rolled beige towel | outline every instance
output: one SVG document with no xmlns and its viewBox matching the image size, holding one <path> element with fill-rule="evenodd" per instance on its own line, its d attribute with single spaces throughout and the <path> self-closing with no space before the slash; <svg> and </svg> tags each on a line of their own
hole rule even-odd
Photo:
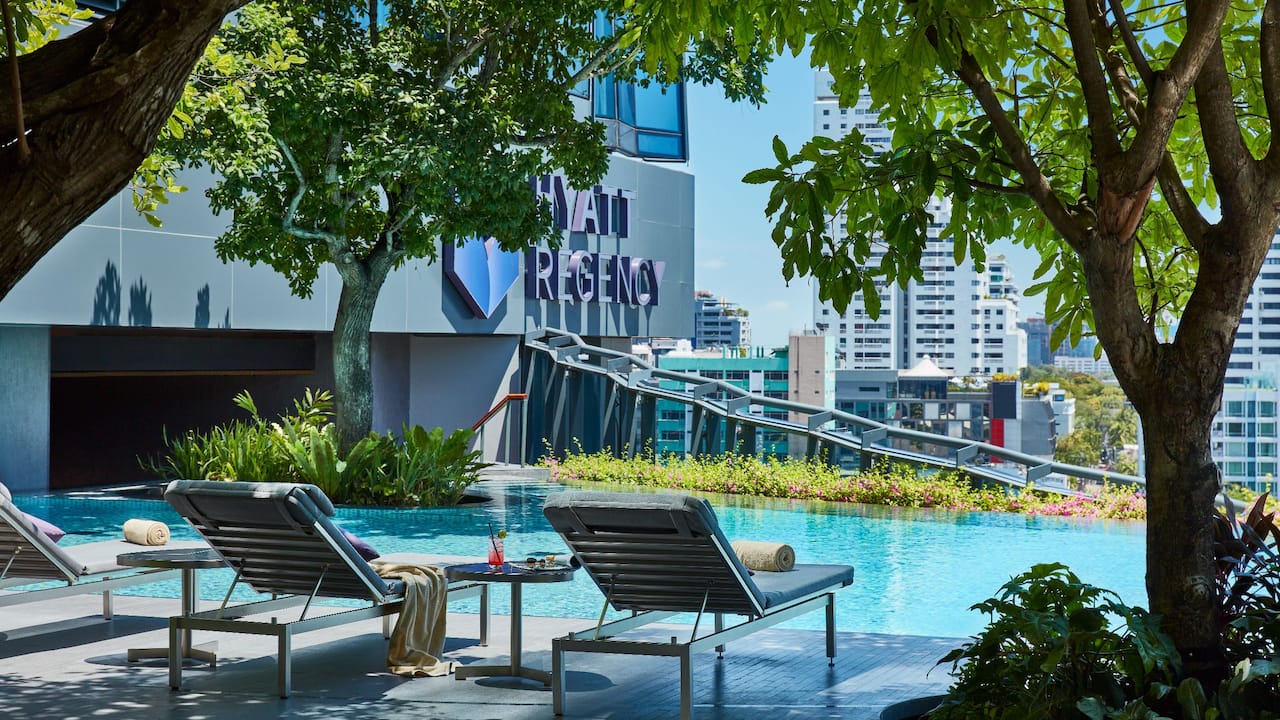
<svg viewBox="0 0 1280 720">
<path fill-rule="evenodd" d="M 135 544 L 151 546 L 165 545 L 169 540 L 170 531 L 167 525 L 162 522 L 139 519 L 128 519 L 123 526 L 124 537 L 127 541 Z"/>
<path fill-rule="evenodd" d="M 750 570 L 770 572 L 783 572 L 791 570 L 795 564 L 795 551 L 789 544 L 771 542 L 739 540 L 731 542 L 731 547 L 742 563 Z"/>
</svg>

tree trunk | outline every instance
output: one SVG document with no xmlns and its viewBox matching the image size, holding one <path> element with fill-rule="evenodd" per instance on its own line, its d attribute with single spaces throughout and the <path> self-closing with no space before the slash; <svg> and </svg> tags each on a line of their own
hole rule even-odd
<svg viewBox="0 0 1280 720">
<path fill-rule="evenodd" d="M 1176 381 L 1164 389 L 1152 388 L 1160 397 L 1150 404 L 1158 408 L 1154 417 L 1143 417 L 1143 427 L 1148 495 L 1146 582 L 1151 611 L 1163 617 L 1162 625 L 1181 652 L 1187 673 L 1213 681 L 1225 670 L 1220 642 L 1221 630 L 1218 626 L 1212 525 L 1215 497 L 1220 487 L 1220 473 L 1211 456 L 1210 432 L 1213 416 L 1196 416 L 1178 395 Z"/>
<path fill-rule="evenodd" d="M 357 443 L 369 434 L 372 428 L 373 388 L 371 369 L 371 330 L 372 318 L 381 289 L 389 272 L 390 263 L 380 262 L 380 256 L 361 262 L 353 259 L 336 263 L 343 282 L 333 330 L 333 360 L 335 380 L 335 406 L 337 430 L 344 455 Z"/>
<path fill-rule="evenodd" d="M 25 123 L 31 154 L 30 163 L 20 167 L 15 133 L 17 111 L 10 93 L 0 93 L 0 226 L 0 300 L 67 233 L 125 187 L 144 158 L 152 151 L 159 133 L 181 95 L 192 69 L 226 14 L 244 4 L 245 0 L 131 0 L 115 15 L 20 58 Z"/>
<path fill-rule="evenodd" d="M 1212 520 L 1221 479 L 1211 453 L 1211 427 L 1220 405 L 1227 366 L 1244 306 L 1271 241 L 1273 229 L 1261 220 L 1248 225 L 1224 222 L 1212 229 L 1203 242 L 1215 250 L 1201 254 L 1197 284 L 1180 320 L 1174 342 L 1160 345 L 1140 309 L 1132 279 L 1132 243 L 1096 238 L 1084 262 L 1098 334 L 1119 381 L 1141 418 L 1146 461 L 1147 505 L 1146 585 L 1151 612 L 1162 616 L 1162 625 L 1184 658 L 1184 671 L 1214 687 L 1226 672 L 1218 619 L 1212 532 Z"/>
</svg>

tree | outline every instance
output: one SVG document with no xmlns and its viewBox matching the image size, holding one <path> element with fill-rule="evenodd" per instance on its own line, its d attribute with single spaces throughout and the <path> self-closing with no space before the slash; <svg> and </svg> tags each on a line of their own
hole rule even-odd
<svg viewBox="0 0 1280 720">
<path fill-rule="evenodd" d="M 68 232 L 129 183 L 140 163 L 150 152 L 184 88 L 189 73 L 224 16 L 248 0 L 129 0 L 119 12 L 94 22 L 74 34 L 56 40 L 47 36 L 62 4 L 48 0 L 5 0 L 6 29 L 11 29 L 14 42 L 2 41 L 5 81 L 0 84 L 0 199 L 0 300 Z"/>
<path fill-rule="evenodd" d="M 208 195 L 215 210 L 231 210 L 232 224 L 215 242 L 219 256 L 266 263 L 285 276 L 296 296 L 308 297 L 324 263 L 332 263 L 343 282 L 334 325 L 333 355 L 337 425 L 344 448 L 351 447 L 371 430 L 370 328 L 378 296 L 389 271 L 413 258 L 434 259 L 443 243 L 455 244 L 471 237 L 493 237 L 503 249 L 519 249 L 539 240 L 556 241 L 548 208 L 535 203 L 529 179 L 561 169 L 573 187 L 588 188 L 604 174 L 608 161 L 603 125 L 582 117 L 569 92 L 605 73 L 633 76 L 640 27 L 621 13 L 622 3 L 559 0 L 547 2 L 472 0 L 448 3 L 402 0 L 354 4 L 347 1 L 313 0 L 300 3 L 259 2 L 247 7 L 218 34 L 182 105 L 196 129 L 163 148 L 184 162 L 205 164 L 221 177 Z M 618 22 L 604 21 L 598 11 L 615 11 Z"/>
<path fill-rule="evenodd" d="M 1054 459 L 1060 462 L 1087 467 L 1095 467 L 1101 460 L 1100 448 L 1102 444 L 1102 438 L 1096 430 L 1090 427 L 1083 427 L 1076 430 L 1058 439 L 1054 455 Z"/>
<path fill-rule="evenodd" d="M 830 68 L 836 92 L 850 104 L 864 90 L 893 130 L 893 150 L 877 156 L 856 131 L 840 142 L 816 137 L 793 153 L 775 139 L 777 166 L 748 173 L 746 182 L 773 184 L 768 207 L 786 278 L 806 274 L 817 279 L 820 295 L 842 311 L 859 291 L 872 314 L 879 310 L 875 282 L 922 278 L 920 261 L 930 217 L 927 202 L 937 194 L 955 201 L 948 227 L 956 260 L 983 264 L 988 241 L 1005 235 L 1039 251 L 1043 259 L 1032 292 L 1046 292 L 1046 319 L 1059 325 L 1052 344 L 1095 331 L 1120 384 L 1141 418 L 1146 450 L 1148 504 L 1146 581 L 1149 599 L 1193 673 L 1210 676 L 1223 670 L 1215 600 L 1211 521 L 1220 476 L 1210 452 L 1210 426 L 1219 404 L 1228 360 L 1245 302 L 1280 220 L 1280 148 L 1270 142 L 1280 112 L 1280 1 L 1232 5 L 1224 0 L 1160 3 L 1144 0 L 890 2 L 746 0 L 711 10 L 692 0 L 671 13 L 670 32 L 686 21 L 718 36 L 728 28 L 777 50 L 810 48 L 813 64 Z M 839 213 L 848 221 L 849 237 L 838 239 L 827 234 L 829 216 Z M 1177 333 L 1167 341 L 1156 331 L 1179 312 Z M 879 263 L 872 262 L 873 245 L 886 251 Z"/>
</svg>

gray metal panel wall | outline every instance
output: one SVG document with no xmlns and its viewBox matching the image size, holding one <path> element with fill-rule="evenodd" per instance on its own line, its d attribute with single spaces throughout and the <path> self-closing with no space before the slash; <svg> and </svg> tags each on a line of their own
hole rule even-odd
<svg viewBox="0 0 1280 720">
<path fill-rule="evenodd" d="M 50 342 L 48 327 L 0 326 L 0 415 L 4 420 L 0 425 L 0 480 L 13 492 L 41 490 L 47 487 L 49 471 L 49 436 L 50 400 L 49 388 Z"/>
</svg>

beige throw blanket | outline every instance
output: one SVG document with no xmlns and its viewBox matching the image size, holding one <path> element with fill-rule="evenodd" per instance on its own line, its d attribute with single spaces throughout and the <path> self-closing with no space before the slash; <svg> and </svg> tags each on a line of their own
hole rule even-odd
<svg viewBox="0 0 1280 720">
<path fill-rule="evenodd" d="M 380 577 L 404 581 L 406 586 L 404 602 L 390 638 L 387 661 L 389 671 L 398 675 L 414 677 L 447 675 L 453 672 L 456 663 L 440 660 L 446 637 L 446 611 L 447 581 L 441 569 L 432 565 L 405 564 L 376 560 L 370 563 Z"/>
</svg>

